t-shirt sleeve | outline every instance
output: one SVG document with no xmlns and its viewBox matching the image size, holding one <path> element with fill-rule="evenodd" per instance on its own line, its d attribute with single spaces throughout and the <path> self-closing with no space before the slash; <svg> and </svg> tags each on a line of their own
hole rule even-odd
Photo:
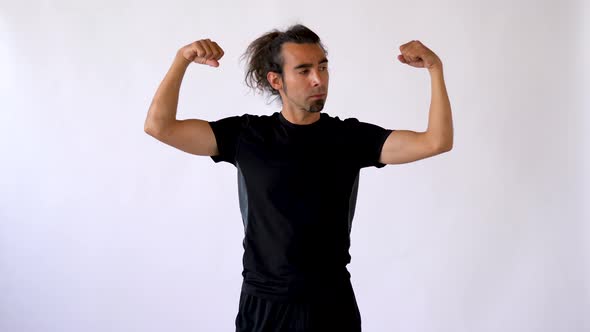
<svg viewBox="0 0 590 332">
<path fill-rule="evenodd" d="M 347 119 L 349 126 L 352 152 L 355 160 L 359 163 L 360 168 L 373 166 L 379 168 L 383 167 L 387 164 L 380 163 L 379 161 L 382 149 L 385 142 L 388 137 L 394 130 L 390 129 L 386 129 L 380 126 L 368 123 L 362 122 L 354 118 Z"/>
<path fill-rule="evenodd" d="M 242 131 L 248 124 L 248 116 L 245 114 L 241 116 L 232 116 L 209 122 L 215 137 L 219 153 L 217 156 L 211 156 L 212 160 L 216 163 L 223 161 L 236 165 L 236 157 L 238 150 L 240 135 Z"/>
</svg>

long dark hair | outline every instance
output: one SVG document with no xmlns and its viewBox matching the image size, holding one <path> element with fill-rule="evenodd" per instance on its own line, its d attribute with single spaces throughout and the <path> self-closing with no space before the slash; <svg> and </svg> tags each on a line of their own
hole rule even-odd
<svg viewBox="0 0 590 332">
<path fill-rule="evenodd" d="M 264 93 L 265 92 L 269 93 L 271 97 L 276 95 L 279 100 L 280 98 L 279 92 L 272 87 L 267 79 L 268 72 L 275 72 L 282 75 L 284 62 L 281 53 L 282 45 L 287 42 L 292 42 L 300 44 L 309 43 L 317 43 L 326 52 L 324 45 L 322 44 L 318 35 L 304 25 L 298 24 L 289 28 L 283 32 L 276 29 L 266 33 L 252 42 L 248 47 L 242 58 L 247 60 L 247 69 L 245 79 L 245 84 L 256 92 Z"/>
</svg>

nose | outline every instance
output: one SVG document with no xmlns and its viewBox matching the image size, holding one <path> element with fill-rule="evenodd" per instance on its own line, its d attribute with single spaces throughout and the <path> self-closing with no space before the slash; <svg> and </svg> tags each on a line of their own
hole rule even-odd
<svg viewBox="0 0 590 332">
<path fill-rule="evenodd" d="M 312 85 L 315 87 L 325 84 L 322 76 L 320 72 L 316 70 L 314 70 L 310 76 Z"/>
</svg>

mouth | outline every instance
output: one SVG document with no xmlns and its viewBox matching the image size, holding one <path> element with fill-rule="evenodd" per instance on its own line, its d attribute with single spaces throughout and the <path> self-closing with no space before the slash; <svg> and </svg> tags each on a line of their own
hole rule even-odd
<svg viewBox="0 0 590 332">
<path fill-rule="evenodd" d="M 326 96 L 326 94 L 319 94 L 315 95 L 313 95 L 309 98 L 325 98 Z"/>
</svg>

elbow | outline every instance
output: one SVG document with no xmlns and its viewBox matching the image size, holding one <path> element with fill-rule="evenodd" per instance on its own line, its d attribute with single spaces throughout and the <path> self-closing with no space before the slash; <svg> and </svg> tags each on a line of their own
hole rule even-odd
<svg viewBox="0 0 590 332">
<path fill-rule="evenodd" d="M 451 151 L 453 147 L 453 140 L 451 139 L 452 140 L 440 141 L 436 144 L 435 145 L 435 151 L 438 153 L 443 153 Z"/>
<path fill-rule="evenodd" d="M 444 153 L 449 152 L 451 151 L 453 147 L 452 144 L 451 145 L 445 146 L 441 149 L 441 152 Z"/>
<path fill-rule="evenodd" d="M 149 110 L 144 122 L 144 132 L 152 136 L 157 137 L 173 123 L 175 119 L 166 117 L 161 114 L 161 110 L 157 108 L 152 105 Z"/>
<path fill-rule="evenodd" d="M 147 120 L 144 124 L 144 132 L 152 136 L 155 131 L 155 130 L 152 124 L 150 124 Z"/>
<path fill-rule="evenodd" d="M 451 151 L 453 148 L 453 141 L 449 141 L 451 142 L 445 143 L 440 145 L 439 149 L 441 152 L 442 153 Z"/>
<path fill-rule="evenodd" d="M 440 136 L 435 145 L 437 150 L 441 153 L 448 152 L 452 150 L 453 146 L 454 136 L 451 130 L 451 133 L 446 135 Z"/>
<path fill-rule="evenodd" d="M 162 126 L 161 126 L 157 124 L 152 121 L 146 120 L 144 124 L 144 132 L 153 137 L 158 137 L 162 131 Z"/>
<path fill-rule="evenodd" d="M 447 152 L 452 150 L 453 146 L 453 135 L 451 131 L 450 135 L 448 134 L 443 134 L 435 135 L 427 131 L 427 138 L 429 142 L 428 143 L 434 154 L 438 154 Z"/>
</svg>

